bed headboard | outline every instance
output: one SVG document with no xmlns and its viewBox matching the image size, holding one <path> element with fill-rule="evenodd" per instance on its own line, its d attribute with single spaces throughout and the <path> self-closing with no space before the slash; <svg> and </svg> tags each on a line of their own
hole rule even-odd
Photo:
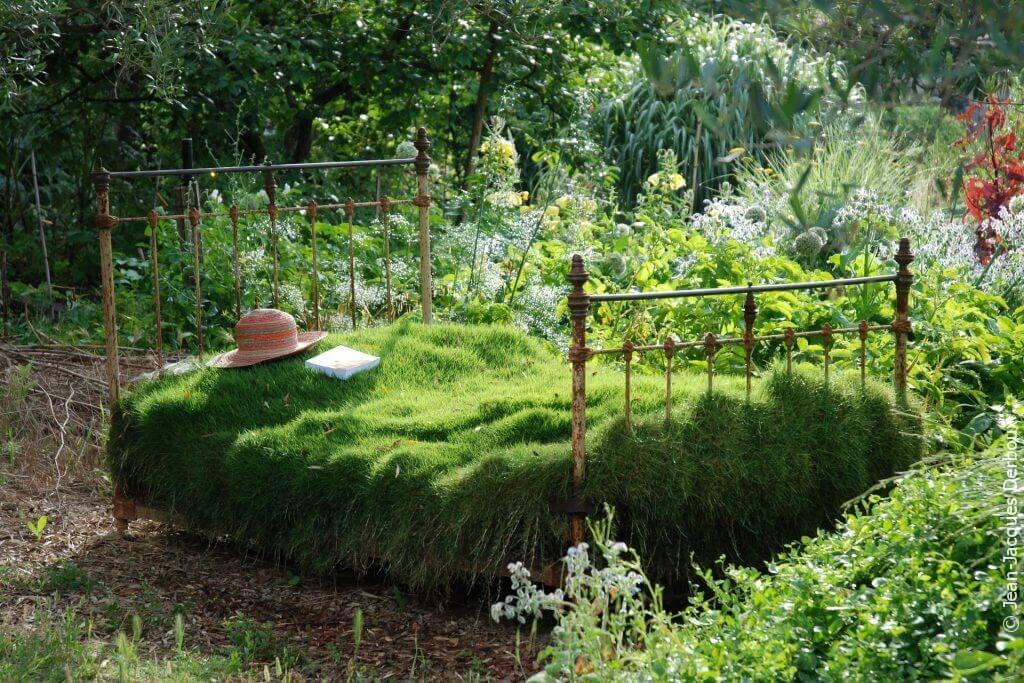
<svg viewBox="0 0 1024 683">
<path fill-rule="evenodd" d="M 355 256 L 353 242 L 353 219 L 356 208 L 373 207 L 380 211 L 384 245 L 385 288 L 389 319 L 394 317 L 388 230 L 390 212 L 395 206 L 412 205 L 418 208 L 420 283 L 423 322 L 430 325 L 432 314 L 432 288 L 430 262 L 429 208 L 431 201 L 428 182 L 430 141 L 424 128 L 419 128 L 414 143 L 417 156 L 404 158 L 193 168 L 191 162 L 191 142 L 183 150 L 184 168 L 125 171 L 110 171 L 101 168 L 92 174 L 97 204 L 96 226 L 99 233 L 100 259 L 108 391 L 111 406 L 119 399 L 119 378 L 117 324 L 112 243 L 112 232 L 118 225 L 134 222 L 147 223 L 150 229 L 149 257 L 152 270 L 156 349 L 159 362 L 163 364 L 162 319 L 157 232 L 160 222 L 175 221 L 180 234 L 190 231 L 193 268 L 192 282 L 195 305 L 195 324 L 199 354 L 203 353 L 203 299 L 200 273 L 203 261 L 201 233 L 203 219 L 226 216 L 231 221 L 233 244 L 232 253 L 236 318 L 241 316 L 241 283 L 238 243 L 239 219 L 247 215 L 265 215 L 269 217 L 273 283 L 272 298 L 275 308 L 279 304 L 278 215 L 285 213 L 305 212 L 311 228 L 312 322 L 314 328 L 320 325 L 319 271 L 316 222 L 318 211 L 332 209 L 344 211 L 348 228 L 349 306 L 353 327 L 356 323 L 355 282 Z M 413 166 L 417 180 L 416 193 L 413 197 L 391 199 L 378 193 L 372 201 L 357 201 L 350 197 L 343 202 L 318 204 L 314 197 L 298 206 L 278 206 L 275 174 L 288 171 L 308 171 L 330 169 L 376 168 L 401 165 Z M 204 174 L 261 174 L 268 202 L 264 208 L 243 210 L 234 204 L 226 211 L 203 212 L 192 190 L 194 177 Z M 180 180 L 174 213 L 162 215 L 153 210 L 142 216 L 119 216 L 112 213 L 110 195 L 111 180 L 174 177 Z"/>
</svg>

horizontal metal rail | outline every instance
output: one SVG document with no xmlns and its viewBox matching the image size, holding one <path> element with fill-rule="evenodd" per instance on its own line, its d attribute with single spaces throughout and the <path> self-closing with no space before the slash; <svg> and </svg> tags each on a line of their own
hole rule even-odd
<svg viewBox="0 0 1024 683">
<path fill-rule="evenodd" d="M 297 170 L 311 170 L 406 165 L 413 165 L 416 160 L 415 156 L 407 158 L 358 160 L 277 164 L 272 164 L 169 169 L 153 169 L 129 171 L 105 171 L 110 178 L 134 178 L 171 176 L 188 177 L 212 173 L 225 173 L 266 172 Z"/>
<path fill-rule="evenodd" d="M 665 351 L 666 343 L 656 344 L 598 348 L 588 348 L 588 356 L 607 355 L 623 355 L 630 352 Z M 821 329 L 815 330 L 795 331 L 791 334 L 791 338 L 814 338 L 828 334 L 837 335 L 851 335 L 858 334 L 863 330 L 859 327 L 832 328 L 827 332 Z M 694 341 L 674 341 L 672 349 L 680 349 L 704 347 L 708 344 L 705 339 Z M 754 342 L 769 341 L 783 341 L 787 338 L 785 333 L 764 335 L 753 335 L 750 340 Z M 716 338 L 714 342 L 715 346 L 741 345 L 745 343 L 745 339 L 741 337 L 731 337 L 727 338 Z M 867 326 L 862 329 L 868 332 L 893 329 L 891 324 L 876 324 Z"/>
<path fill-rule="evenodd" d="M 308 204 L 294 206 L 276 207 L 276 211 L 280 213 L 292 213 L 308 211 Z M 385 201 L 362 201 L 351 203 L 352 208 L 385 207 Z M 148 222 L 151 218 L 147 216 L 130 216 L 124 217 L 114 216 L 117 223 L 140 222 Z M 401 205 L 416 205 L 419 198 L 407 198 L 405 199 L 389 199 L 386 204 L 391 207 Z M 200 219 L 232 216 L 232 211 L 199 212 L 197 215 Z M 329 210 L 346 209 L 349 205 L 344 202 L 317 204 L 317 210 Z M 235 214 L 236 216 L 267 215 L 269 209 L 264 208 L 239 210 Z M 192 214 L 157 214 L 158 220 L 189 220 Z"/>
<path fill-rule="evenodd" d="M 841 286 L 848 286 L 884 282 L 895 282 L 898 277 L 895 274 L 806 282 L 769 284 L 681 290 L 603 294 L 589 294 L 589 302 L 629 301 L 695 297 L 780 291 L 823 289 Z"/>
</svg>

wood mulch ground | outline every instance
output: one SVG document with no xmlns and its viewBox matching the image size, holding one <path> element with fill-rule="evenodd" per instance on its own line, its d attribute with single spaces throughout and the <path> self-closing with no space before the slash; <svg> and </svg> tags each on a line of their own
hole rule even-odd
<svg viewBox="0 0 1024 683">
<path fill-rule="evenodd" d="M 161 660 L 174 650 L 174 612 L 185 614 L 185 646 L 198 653 L 223 654 L 231 647 L 230 625 L 244 619 L 272 634 L 277 647 L 300 653 L 299 672 L 310 680 L 343 678 L 354 650 L 353 623 L 357 610 L 362 612 L 363 626 L 357 665 L 370 678 L 523 678 L 536 670 L 536 652 L 546 644 L 542 635 L 537 642 L 489 619 L 487 608 L 496 595 L 477 594 L 452 597 L 442 604 L 403 592 L 384 578 L 368 579 L 340 574 L 325 581 L 301 577 L 226 540 L 208 540 L 150 521 L 134 521 L 127 537 L 114 531 L 110 514 L 110 484 L 98 466 L 102 433 L 102 368 L 94 357 L 61 358 L 50 348 L 38 354 L 0 345 L 0 382 L 11 383 L 16 366 L 35 361 L 23 406 L 9 405 L 15 399 L 0 397 L 0 428 L 8 430 L 20 446 L 0 461 L 0 630 L 32 629 L 43 613 L 55 616 L 72 611 L 92 623 L 93 637 L 110 639 L 142 620 L 141 654 Z M 28 527 L 45 514 L 48 523 L 39 539 Z M 138 373 L 147 361 L 134 358 L 125 365 L 125 374 Z"/>
</svg>

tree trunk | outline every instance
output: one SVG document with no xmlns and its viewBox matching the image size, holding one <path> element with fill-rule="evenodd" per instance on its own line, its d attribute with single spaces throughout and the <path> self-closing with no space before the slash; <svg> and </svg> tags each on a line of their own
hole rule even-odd
<svg viewBox="0 0 1024 683">
<path fill-rule="evenodd" d="M 261 134 L 254 129 L 247 129 L 241 134 L 240 141 L 246 159 L 258 164 L 264 162 L 266 158 L 266 150 Z"/>
<path fill-rule="evenodd" d="M 315 116 L 307 110 L 302 110 L 297 113 L 293 122 L 284 135 L 284 146 L 287 163 L 301 163 L 307 161 L 311 152 L 313 133 L 313 123 Z"/>
<path fill-rule="evenodd" d="M 486 114 L 498 43 L 496 36 L 498 27 L 496 22 L 492 19 L 488 31 L 488 50 L 485 60 L 478 72 L 478 87 L 474 106 L 472 130 L 463 174 L 462 187 L 466 188 L 470 174 L 475 170 L 477 153 L 480 145 Z"/>
</svg>

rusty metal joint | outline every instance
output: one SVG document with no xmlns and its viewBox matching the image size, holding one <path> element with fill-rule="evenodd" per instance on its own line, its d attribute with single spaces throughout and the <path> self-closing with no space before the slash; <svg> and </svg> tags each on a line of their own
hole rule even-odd
<svg viewBox="0 0 1024 683">
<path fill-rule="evenodd" d="M 99 213 L 96 218 L 96 225 L 98 229 L 104 229 L 109 230 L 115 227 L 118 223 L 118 219 L 116 216 L 106 213 Z"/>
<path fill-rule="evenodd" d="M 566 499 L 551 498 L 549 502 L 549 509 L 556 514 L 563 514 L 575 517 L 578 516 L 588 516 L 592 515 L 598 511 L 598 506 L 577 496 Z"/>
<path fill-rule="evenodd" d="M 113 515 L 115 519 L 126 520 L 134 520 L 138 518 L 134 499 L 119 496 L 115 496 L 113 500 Z"/>
<path fill-rule="evenodd" d="M 588 362 L 594 355 L 593 351 L 588 347 L 570 347 L 568 351 L 568 360 L 571 362 Z"/>
<path fill-rule="evenodd" d="M 432 200 L 430 195 L 424 194 L 420 194 L 410 200 L 410 203 L 418 207 L 423 208 L 429 208 Z"/>
</svg>

